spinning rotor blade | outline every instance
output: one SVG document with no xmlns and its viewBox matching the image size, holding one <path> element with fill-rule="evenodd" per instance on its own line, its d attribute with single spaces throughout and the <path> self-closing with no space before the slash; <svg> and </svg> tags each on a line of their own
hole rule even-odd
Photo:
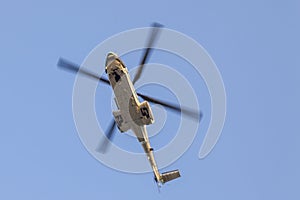
<svg viewBox="0 0 300 200">
<path fill-rule="evenodd" d="M 100 142 L 96 150 L 97 151 L 101 153 L 105 153 L 107 150 L 109 146 L 109 140 L 110 142 L 113 138 L 114 134 L 114 129 L 116 125 L 115 120 L 113 119 L 110 124 L 107 134 L 105 138 L 103 138 L 102 142 Z"/>
<path fill-rule="evenodd" d="M 170 103 L 156 99 L 153 98 L 142 94 L 141 93 L 137 93 L 137 95 L 144 99 L 144 100 L 157 104 L 164 106 L 169 109 L 175 111 L 175 112 L 184 114 L 194 119 L 201 119 L 202 117 L 202 112 L 198 113 L 190 109 L 184 108 L 180 108 L 180 106 Z"/>
<path fill-rule="evenodd" d="M 142 59 L 139 65 L 139 67 L 132 82 L 133 82 L 134 85 L 135 83 L 140 77 L 142 73 L 143 69 L 144 66 L 148 59 L 151 52 L 152 52 L 153 48 L 152 48 L 155 41 L 156 40 L 159 33 L 161 27 L 163 27 L 164 26 L 158 23 L 153 23 L 152 26 L 152 31 L 146 47 L 147 47 L 144 52 Z"/>
<path fill-rule="evenodd" d="M 80 66 L 71 62 L 66 60 L 67 59 L 59 58 L 59 60 L 57 64 L 57 66 L 63 69 L 68 70 L 72 72 L 77 73 L 77 72 L 85 75 L 92 78 L 107 84 L 109 85 L 110 84 L 108 80 L 104 78 L 103 78 L 96 74 L 85 69 L 80 68 Z"/>
</svg>

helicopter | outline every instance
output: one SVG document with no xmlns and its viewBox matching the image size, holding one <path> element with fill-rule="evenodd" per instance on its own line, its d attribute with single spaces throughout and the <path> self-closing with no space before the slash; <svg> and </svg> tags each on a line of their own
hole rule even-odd
<svg viewBox="0 0 300 200">
<path fill-rule="evenodd" d="M 149 102 L 152 103 L 161 105 L 168 109 L 195 119 L 201 119 L 202 114 L 191 109 L 181 107 L 178 105 L 164 101 L 148 96 L 136 91 L 134 87 L 135 83 L 140 79 L 145 65 L 148 61 L 149 57 L 153 50 L 153 46 L 158 37 L 163 25 L 154 22 L 151 27 L 151 33 L 136 73 L 132 81 L 131 79 L 126 66 L 117 54 L 110 52 L 107 55 L 105 63 L 105 72 L 107 75 L 108 79 L 90 71 L 79 65 L 73 63 L 63 58 L 59 58 L 57 66 L 63 69 L 73 72 L 85 75 L 100 82 L 111 86 L 114 93 L 116 106 L 118 110 L 112 111 L 113 118 L 107 129 L 106 136 L 99 144 L 96 151 L 100 153 L 104 153 L 106 152 L 115 133 L 115 126 L 122 133 L 132 130 L 132 131 L 141 145 L 152 168 L 154 175 L 154 179 L 159 186 L 164 184 L 181 176 L 178 169 L 161 173 L 159 171 L 154 156 L 154 150 L 151 146 L 147 131 L 146 126 L 154 123 L 154 117 Z M 140 102 L 139 97 L 145 101 Z"/>
</svg>

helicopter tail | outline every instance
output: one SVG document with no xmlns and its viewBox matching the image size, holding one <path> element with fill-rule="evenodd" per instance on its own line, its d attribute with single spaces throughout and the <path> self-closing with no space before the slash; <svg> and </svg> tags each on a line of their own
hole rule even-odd
<svg viewBox="0 0 300 200">
<path fill-rule="evenodd" d="M 179 170 L 174 170 L 166 172 L 165 172 L 161 174 L 160 175 L 159 182 L 156 177 L 154 178 L 155 180 L 158 184 L 160 186 L 165 183 L 169 181 L 173 180 L 180 177 L 181 176 Z"/>
<path fill-rule="evenodd" d="M 162 173 L 161 176 L 162 183 L 166 183 L 167 182 L 175 179 L 180 177 L 181 176 L 179 170 L 172 170 L 174 171 L 170 171 Z"/>
</svg>

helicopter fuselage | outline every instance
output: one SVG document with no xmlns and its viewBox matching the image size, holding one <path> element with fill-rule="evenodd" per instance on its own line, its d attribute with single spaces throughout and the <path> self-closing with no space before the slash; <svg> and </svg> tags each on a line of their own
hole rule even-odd
<svg viewBox="0 0 300 200">
<path fill-rule="evenodd" d="M 152 124 L 154 120 L 150 105 L 147 101 L 141 103 L 138 98 L 129 75 L 127 69 L 121 60 L 113 53 L 109 53 L 107 57 L 105 70 L 109 78 L 109 80 L 115 95 L 115 100 L 118 110 L 113 112 L 114 117 L 118 127 L 121 132 L 125 132 L 131 129 L 134 133 L 141 144 L 154 173 L 156 180 L 163 183 L 162 177 L 158 170 L 155 159 L 154 160 L 153 149 L 150 145 L 146 128 L 146 125 Z"/>
</svg>

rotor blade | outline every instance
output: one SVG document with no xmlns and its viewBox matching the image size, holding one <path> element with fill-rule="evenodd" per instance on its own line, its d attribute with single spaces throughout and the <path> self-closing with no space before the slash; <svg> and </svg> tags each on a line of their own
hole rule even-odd
<svg viewBox="0 0 300 200">
<path fill-rule="evenodd" d="M 147 96 L 140 93 L 138 93 L 136 94 L 145 100 L 156 104 L 158 104 L 164 106 L 178 113 L 181 113 L 186 115 L 194 119 L 201 119 L 202 117 L 202 112 L 199 113 L 193 110 L 186 108 L 180 108 L 180 106 L 167 102 L 152 98 L 152 97 Z"/>
<path fill-rule="evenodd" d="M 114 129 L 116 125 L 115 120 L 113 119 L 110 124 L 106 137 L 104 137 L 102 141 L 99 144 L 96 150 L 97 151 L 101 153 L 105 153 L 107 150 L 109 146 L 110 141 L 113 139 L 114 133 Z"/>
<path fill-rule="evenodd" d="M 77 73 L 77 72 L 85 75 L 92 78 L 105 83 L 109 85 L 110 84 L 108 80 L 104 78 L 101 77 L 95 73 L 91 72 L 86 69 L 80 68 L 80 66 L 69 61 L 65 59 L 61 58 L 59 58 L 57 65 L 59 67 L 63 69 L 68 70 L 72 72 Z"/>
<path fill-rule="evenodd" d="M 142 73 L 143 69 L 144 66 L 148 59 L 151 52 L 152 52 L 154 43 L 157 38 L 158 35 L 161 27 L 163 27 L 164 26 L 158 23 L 153 23 L 152 26 L 152 31 L 145 50 L 139 65 L 139 67 L 132 82 L 133 82 L 134 85 L 135 83 L 140 77 Z"/>
</svg>

